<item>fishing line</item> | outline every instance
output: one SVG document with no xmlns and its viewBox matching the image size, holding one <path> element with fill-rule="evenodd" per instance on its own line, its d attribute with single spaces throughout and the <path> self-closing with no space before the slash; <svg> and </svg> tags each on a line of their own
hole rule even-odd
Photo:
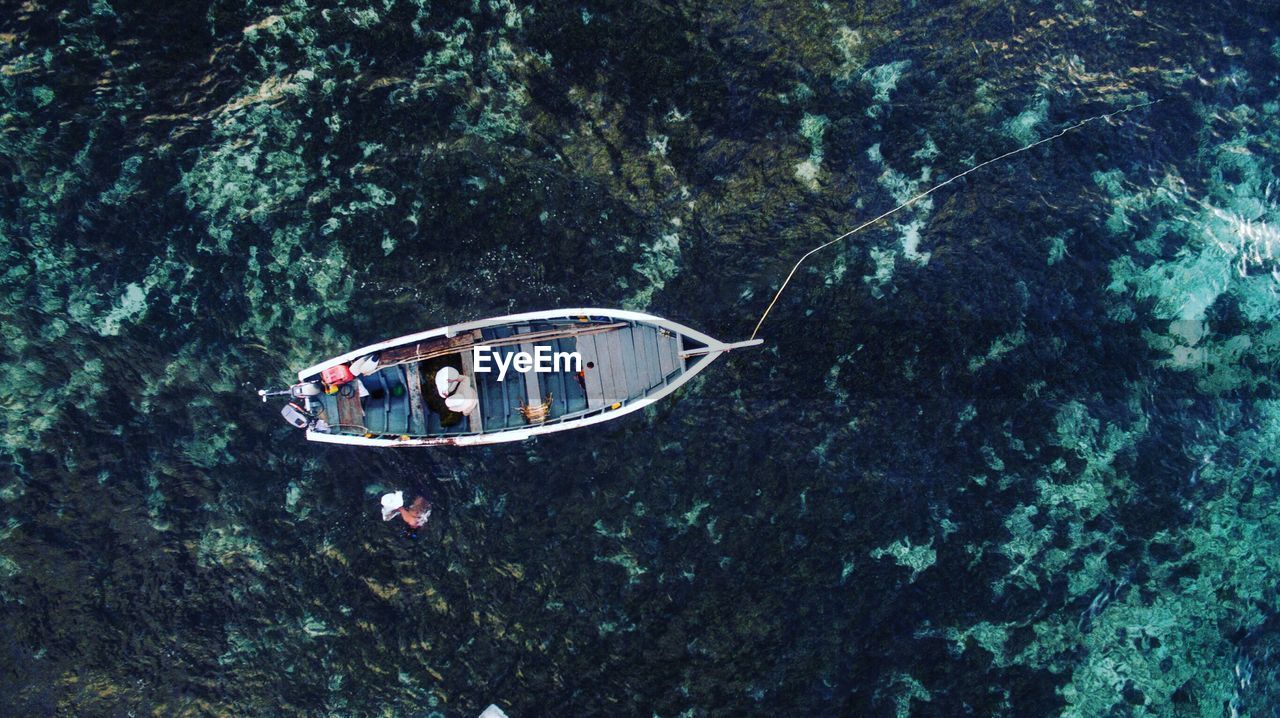
<svg viewBox="0 0 1280 718">
<path fill-rule="evenodd" d="M 796 262 L 755 326 L 750 339 L 755 340 L 756 336 L 768 315 L 800 267 L 810 256 L 851 236 L 910 206 L 941 188 L 982 168 L 1061 137 L 1092 122 L 1124 114 L 1131 111 L 1159 103 L 1161 98 L 1144 103 L 1128 105 L 1121 109 L 1087 118 L 1066 127 L 1054 134 L 982 162 L 916 195 L 905 202 L 835 238 L 810 250 Z"/>
</svg>

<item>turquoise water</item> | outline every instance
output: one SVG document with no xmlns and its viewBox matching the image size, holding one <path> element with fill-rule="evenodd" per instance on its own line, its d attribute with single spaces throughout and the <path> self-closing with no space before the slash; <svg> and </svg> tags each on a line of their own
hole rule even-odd
<svg viewBox="0 0 1280 718">
<path fill-rule="evenodd" d="M 376 2 L 127 6 L 103 0 L 61 8 L 13 7 L 0 18 L 0 383 L 0 706 L 11 715 L 474 715 L 494 701 L 513 715 L 1274 715 L 1278 709 L 1280 533 L 1280 326 L 1280 44 L 1271 3 L 1125 6 L 1107 3 L 561 4 Z M 489 449 L 389 452 L 308 444 L 252 393 L 319 359 L 393 335 L 510 312 L 592 304 L 649 310 L 728 340 L 743 338 L 798 255 L 939 181 L 1086 117 L 1159 98 L 1160 104 L 1082 130 L 971 175 L 810 262 L 764 325 L 765 348 L 728 356 L 661 405 L 605 426 Z M 415 542 L 377 519 L 380 492 L 415 487 L 433 494 L 438 508 Z"/>
</svg>

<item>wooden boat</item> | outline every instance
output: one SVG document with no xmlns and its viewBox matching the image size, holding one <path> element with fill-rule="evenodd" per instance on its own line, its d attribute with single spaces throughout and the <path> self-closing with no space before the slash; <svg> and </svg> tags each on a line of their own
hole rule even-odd
<svg viewBox="0 0 1280 718">
<path fill-rule="evenodd" d="M 760 344 L 761 340 L 726 344 L 675 322 L 639 312 L 594 308 L 579 308 L 525 313 L 463 323 L 400 337 L 354 350 L 297 372 L 300 383 L 280 392 L 259 391 L 260 396 L 289 395 L 295 400 L 282 413 L 314 442 L 390 447 L 495 444 L 593 425 L 635 412 L 668 396 L 728 350 Z M 543 363 L 550 371 L 517 371 L 516 353 L 567 360 Z M 489 359 L 488 372 L 473 364 Z M 502 380 L 498 364 L 510 366 Z M 580 364 L 567 361 L 576 353 Z"/>
</svg>

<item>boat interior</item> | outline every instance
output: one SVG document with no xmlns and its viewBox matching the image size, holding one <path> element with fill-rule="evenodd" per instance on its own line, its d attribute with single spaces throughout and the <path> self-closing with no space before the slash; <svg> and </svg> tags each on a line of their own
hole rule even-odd
<svg viewBox="0 0 1280 718">
<path fill-rule="evenodd" d="M 607 317 L 567 317 L 562 320 L 542 320 L 498 325 L 395 347 L 380 352 L 378 370 L 311 399 L 313 409 L 334 433 L 380 436 L 434 437 L 495 432 L 584 418 L 636 400 L 679 378 L 687 366 L 680 352 L 705 347 L 700 342 L 653 325 Z M 498 356 L 525 352 L 532 356 L 540 345 L 554 352 L 579 353 L 582 369 L 568 361 L 560 362 L 553 372 L 518 372 L 511 366 L 499 382 Z M 478 400 L 469 414 L 451 412 L 436 391 L 435 374 L 447 365 L 459 370 L 474 389 Z M 474 372 L 472 348 L 481 344 L 490 346 L 489 372 Z"/>
</svg>

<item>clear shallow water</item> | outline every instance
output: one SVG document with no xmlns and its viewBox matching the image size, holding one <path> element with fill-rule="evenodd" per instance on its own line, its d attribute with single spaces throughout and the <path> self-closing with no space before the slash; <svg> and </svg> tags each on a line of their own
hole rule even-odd
<svg viewBox="0 0 1280 718">
<path fill-rule="evenodd" d="M 1277 39 L 1264 2 L 1185 9 L 1026 5 L 687 8 L 506 5 L 160 6 L 134 11 L 99 3 L 58 13 L 21 8 L 3 21 L 0 120 L 4 423 L 0 491 L 3 706 L 13 714 L 471 715 L 495 699 L 516 715 L 962 715 L 1271 715 L 1277 708 L 1277 396 Z M 973 176 L 812 263 L 773 312 L 762 351 L 735 353 L 647 415 L 522 445 L 468 451 L 366 452 L 307 444 L 251 394 L 319 357 L 406 331 L 513 311 L 588 303 L 649 309 L 728 339 L 744 336 L 795 256 L 935 181 L 1082 117 L 1157 97 L 1160 106 L 1065 138 Z M 377 520 L 377 494 L 419 483 L 441 504 L 416 543 Z"/>
</svg>

